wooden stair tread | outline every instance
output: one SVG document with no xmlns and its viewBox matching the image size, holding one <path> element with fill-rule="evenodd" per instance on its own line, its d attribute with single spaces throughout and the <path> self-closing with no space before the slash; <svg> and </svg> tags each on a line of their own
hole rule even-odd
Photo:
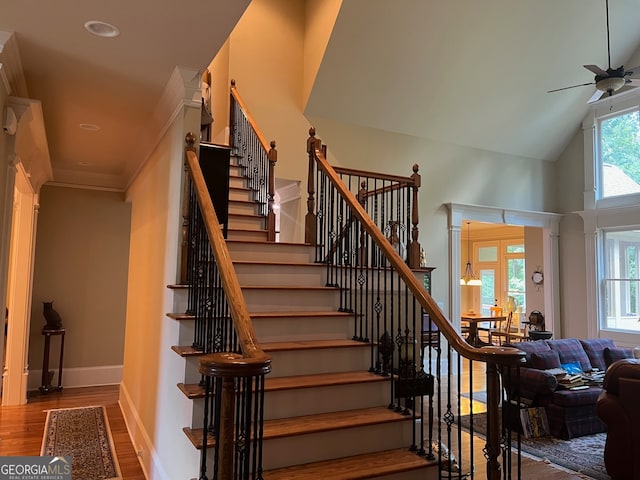
<svg viewBox="0 0 640 480">
<path fill-rule="evenodd" d="M 181 313 L 167 313 L 166 315 L 170 318 L 177 320 L 194 320 L 195 316 L 191 314 Z"/>
<path fill-rule="evenodd" d="M 333 386 L 346 385 L 389 381 L 389 377 L 385 377 L 366 371 L 353 371 L 351 372 L 343 372 L 293 376 L 283 377 L 271 377 L 267 376 L 265 382 L 265 392 L 289 390 Z M 198 384 L 189 384 L 179 383 L 178 388 L 184 393 L 186 397 L 192 399 L 204 397 L 204 387 Z"/>
<path fill-rule="evenodd" d="M 245 265 L 268 266 L 301 266 L 318 267 L 326 269 L 326 264 L 319 263 L 313 262 L 299 262 L 277 261 L 271 261 L 249 260 L 232 260 L 233 265 Z"/>
<path fill-rule="evenodd" d="M 203 354 L 202 350 L 198 350 L 191 346 L 181 346 L 177 345 L 179 346 L 172 346 L 171 349 L 183 357 L 198 356 Z"/>
<path fill-rule="evenodd" d="M 346 339 L 333 339 L 329 340 L 306 340 L 294 341 L 272 342 L 262 343 L 263 350 L 266 352 L 319 349 L 336 348 L 370 347 L 369 343 Z"/>
<path fill-rule="evenodd" d="M 226 241 L 227 244 L 259 244 L 263 245 L 266 244 L 278 246 L 296 246 L 313 247 L 313 245 L 309 243 L 299 242 L 300 243 L 292 242 L 273 242 L 253 240 L 228 239 Z"/>
<path fill-rule="evenodd" d="M 311 291 L 338 291 L 342 289 L 340 287 L 326 286 L 321 286 L 293 285 L 241 285 L 242 290 L 248 289 L 255 290 L 295 290 L 300 291 L 304 290 Z"/>
<path fill-rule="evenodd" d="M 306 464 L 272 470 L 264 471 L 263 476 L 264 480 L 315 480 L 320 479 L 343 480 L 361 480 L 430 467 L 437 466 L 437 460 L 428 460 L 424 457 L 412 452 L 407 448 L 376 452 Z"/>
<path fill-rule="evenodd" d="M 390 423 L 411 421 L 412 417 L 408 415 L 403 415 L 386 407 L 382 406 L 363 409 L 324 413 L 319 414 L 268 420 L 264 422 L 263 436 L 265 441 L 272 439 L 322 432 Z M 203 430 L 186 427 L 182 429 L 196 448 L 202 448 Z M 208 447 L 214 445 L 214 440 L 210 437 L 207 443 Z"/>
<path fill-rule="evenodd" d="M 389 381 L 389 377 L 385 377 L 366 371 L 352 371 L 348 372 L 325 373 L 309 375 L 301 375 L 295 376 L 266 378 L 265 385 L 265 391 L 274 391 L 331 386 Z"/>
<path fill-rule="evenodd" d="M 255 214 L 239 213 L 231 213 L 231 212 L 227 214 L 229 218 L 253 218 L 264 219 L 264 216 L 259 215 Z"/>
<path fill-rule="evenodd" d="M 353 317 L 355 313 L 346 312 L 342 312 L 335 310 L 337 311 L 277 311 L 257 312 L 249 313 L 252 319 L 281 318 L 292 318 L 299 317 L 303 318 L 308 317 Z"/>
<path fill-rule="evenodd" d="M 251 229 L 235 228 L 229 227 L 227 232 L 247 232 L 254 233 L 258 232 L 263 233 L 267 233 L 267 229 Z M 270 243 L 265 241 L 264 243 Z"/>
<path fill-rule="evenodd" d="M 264 421 L 264 440 L 320 432 L 388 423 L 411 421 L 412 417 L 408 415 L 404 415 L 384 406 L 361 409 L 333 412 L 302 416 L 268 420 Z"/>
</svg>

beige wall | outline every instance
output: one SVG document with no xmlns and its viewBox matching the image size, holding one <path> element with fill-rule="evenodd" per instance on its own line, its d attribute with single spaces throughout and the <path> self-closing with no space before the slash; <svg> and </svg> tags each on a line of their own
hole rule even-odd
<svg viewBox="0 0 640 480">
<path fill-rule="evenodd" d="M 65 369 L 122 365 L 124 342 L 130 208 L 120 193 L 82 189 L 45 186 L 41 189 L 37 231 L 29 352 L 30 370 L 40 370 L 42 365 L 43 337 L 40 332 L 44 323 L 42 301 L 54 301 L 54 307 L 62 317 L 66 333 L 64 360 Z M 58 343 L 55 339 L 51 344 L 56 347 L 51 357 L 53 365 L 57 366 L 56 352 Z"/>
<path fill-rule="evenodd" d="M 123 380 L 121 385 L 120 400 L 134 446 L 141 452 L 141 460 L 148 478 L 189 478 L 197 476 L 197 452 L 182 432 L 182 428 L 191 425 L 193 404 L 177 389 L 176 384 L 185 378 L 185 360 L 171 350 L 171 346 L 179 343 L 179 322 L 166 317 L 166 313 L 176 311 L 173 291 L 166 286 L 177 282 L 181 224 L 181 204 L 184 138 L 187 131 L 198 131 L 200 116 L 199 108 L 187 108 L 186 114 L 181 110 L 157 145 L 127 193 L 127 198 L 131 203 L 131 226 L 128 295 Z"/>
<path fill-rule="evenodd" d="M 301 180 L 306 178 L 308 159 L 306 152 L 306 141 L 310 124 L 302 114 L 304 70 L 305 26 L 305 2 L 293 2 L 289 0 L 254 0 L 250 5 L 232 33 L 225 48 L 215 57 L 210 66 L 214 76 L 236 80 L 239 93 L 268 141 L 276 140 L 278 153 L 276 172 L 278 178 Z M 306 202 L 299 202 L 298 223 L 292 223 L 288 226 L 296 231 L 285 233 L 286 237 L 302 241 L 304 236 L 302 220 Z M 228 95 L 228 86 L 215 85 L 214 90 L 214 103 L 221 104 L 225 102 L 223 95 Z M 222 126 L 214 125 L 214 134 L 217 139 Z"/>
</svg>

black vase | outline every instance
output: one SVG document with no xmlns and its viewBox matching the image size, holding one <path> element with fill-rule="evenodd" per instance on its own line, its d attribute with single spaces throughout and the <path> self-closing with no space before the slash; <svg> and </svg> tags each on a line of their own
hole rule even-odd
<svg viewBox="0 0 640 480">
<path fill-rule="evenodd" d="M 43 302 L 43 314 L 46 321 L 47 322 L 44 329 L 49 330 L 58 330 L 62 328 L 62 320 L 60 316 L 57 311 L 53 307 L 53 301 L 49 302 Z"/>
</svg>

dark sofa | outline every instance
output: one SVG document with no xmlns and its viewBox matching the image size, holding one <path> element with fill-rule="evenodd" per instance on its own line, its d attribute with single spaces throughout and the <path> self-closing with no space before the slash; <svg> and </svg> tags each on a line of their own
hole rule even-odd
<svg viewBox="0 0 640 480">
<path fill-rule="evenodd" d="M 613 480 L 640 480 L 640 408 L 638 404 L 640 397 L 640 360 L 626 359 L 614 362 L 607 371 L 603 386 L 604 391 L 597 400 L 597 413 L 607 426 L 607 438 L 604 453 L 605 464 L 607 471 Z"/>
<path fill-rule="evenodd" d="M 520 401 L 528 405 L 545 407 L 551 434 L 557 438 L 567 439 L 606 431 L 606 426 L 598 416 L 596 410 L 596 402 L 603 390 L 595 385 L 583 390 L 571 390 L 559 388 L 556 376 L 546 370 L 560 368 L 562 364 L 578 362 L 583 372 L 590 372 L 595 369 L 603 371 L 615 360 L 632 356 L 632 350 L 617 348 L 611 339 L 592 339 L 582 340 L 571 338 L 554 340 L 541 340 L 517 343 L 512 346 L 526 352 L 526 361 L 520 369 L 519 375 L 513 373 L 505 379 L 505 386 L 513 396 L 519 395 Z"/>
</svg>

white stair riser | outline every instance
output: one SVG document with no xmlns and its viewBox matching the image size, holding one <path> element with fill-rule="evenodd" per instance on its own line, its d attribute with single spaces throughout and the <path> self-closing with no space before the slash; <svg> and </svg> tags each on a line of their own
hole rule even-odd
<svg viewBox="0 0 640 480">
<path fill-rule="evenodd" d="M 235 176 L 240 177 L 244 176 L 244 167 L 242 167 L 232 162 L 230 165 L 230 169 L 229 172 L 230 176 Z"/>
<path fill-rule="evenodd" d="M 296 263 L 297 262 L 314 262 L 314 248 L 307 245 L 296 245 L 273 243 L 252 243 L 230 242 L 228 245 L 232 260 L 257 261 L 275 261 Z"/>
<path fill-rule="evenodd" d="M 272 359 L 272 372 L 268 375 L 275 377 L 316 374 L 323 373 L 354 371 L 361 370 L 365 371 L 369 369 L 370 361 L 370 349 L 367 345 L 360 347 L 352 347 L 283 351 L 266 352 Z"/>
<path fill-rule="evenodd" d="M 229 180 L 229 186 L 232 187 L 236 187 L 240 188 L 242 187 L 246 187 L 246 179 L 243 177 L 234 175 L 230 175 Z"/>
<path fill-rule="evenodd" d="M 407 420 L 402 427 L 396 422 L 392 423 L 310 434 L 270 440 L 265 440 L 263 446 L 264 457 L 263 464 L 265 470 L 284 467 L 294 464 L 301 464 L 389 449 L 405 447 L 411 444 L 412 437 L 411 421 Z"/>
<path fill-rule="evenodd" d="M 253 320 L 254 328 L 259 341 L 262 343 L 271 342 L 292 341 L 311 340 L 326 340 L 340 338 L 348 339 L 353 336 L 353 317 L 296 317 L 294 318 L 258 318 Z"/>
<path fill-rule="evenodd" d="M 266 242 L 268 237 L 266 231 L 256 231 L 238 230 L 234 230 L 230 229 L 228 232 L 228 239 L 231 240 L 249 241 L 262 242 Z"/>
<path fill-rule="evenodd" d="M 337 310 L 339 303 L 339 291 L 333 289 L 323 290 L 295 290 L 257 289 L 243 288 L 243 293 L 249 312 L 281 311 L 299 311 L 303 310 L 312 311 L 318 311 Z"/>
<path fill-rule="evenodd" d="M 281 285 L 281 286 L 294 284 L 300 286 L 321 286 L 325 284 L 325 269 L 319 265 L 299 265 L 249 264 L 236 264 L 234 265 L 238 279 L 241 285 L 262 285 L 266 286 Z"/>
<path fill-rule="evenodd" d="M 229 228 L 236 229 L 260 230 L 265 228 L 265 217 L 244 216 L 234 215 L 229 215 Z"/>
<path fill-rule="evenodd" d="M 253 192 L 247 189 L 239 189 L 231 188 L 229 194 L 229 200 L 231 201 L 235 200 L 244 201 L 253 201 Z"/>
<path fill-rule="evenodd" d="M 390 385 L 389 381 L 355 384 L 276 391 L 267 391 L 265 395 L 265 419 L 283 418 L 362 408 L 366 408 L 378 406 L 387 406 L 390 402 Z"/>
<path fill-rule="evenodd" d="M 229 203 L 229 214 L 259 215 L 259 210 L 260 204 L 253 202 L 248 203 L 244 202 L 233 201 Z"/>
<path fill-rule="evenodd" d="M 173 290 L 174 294 L 173 299 L 173 307 L 172 312 L 184 312 L 187 310 L 188 300 L 188 288 L 177 288 Z"/>
</svg>

